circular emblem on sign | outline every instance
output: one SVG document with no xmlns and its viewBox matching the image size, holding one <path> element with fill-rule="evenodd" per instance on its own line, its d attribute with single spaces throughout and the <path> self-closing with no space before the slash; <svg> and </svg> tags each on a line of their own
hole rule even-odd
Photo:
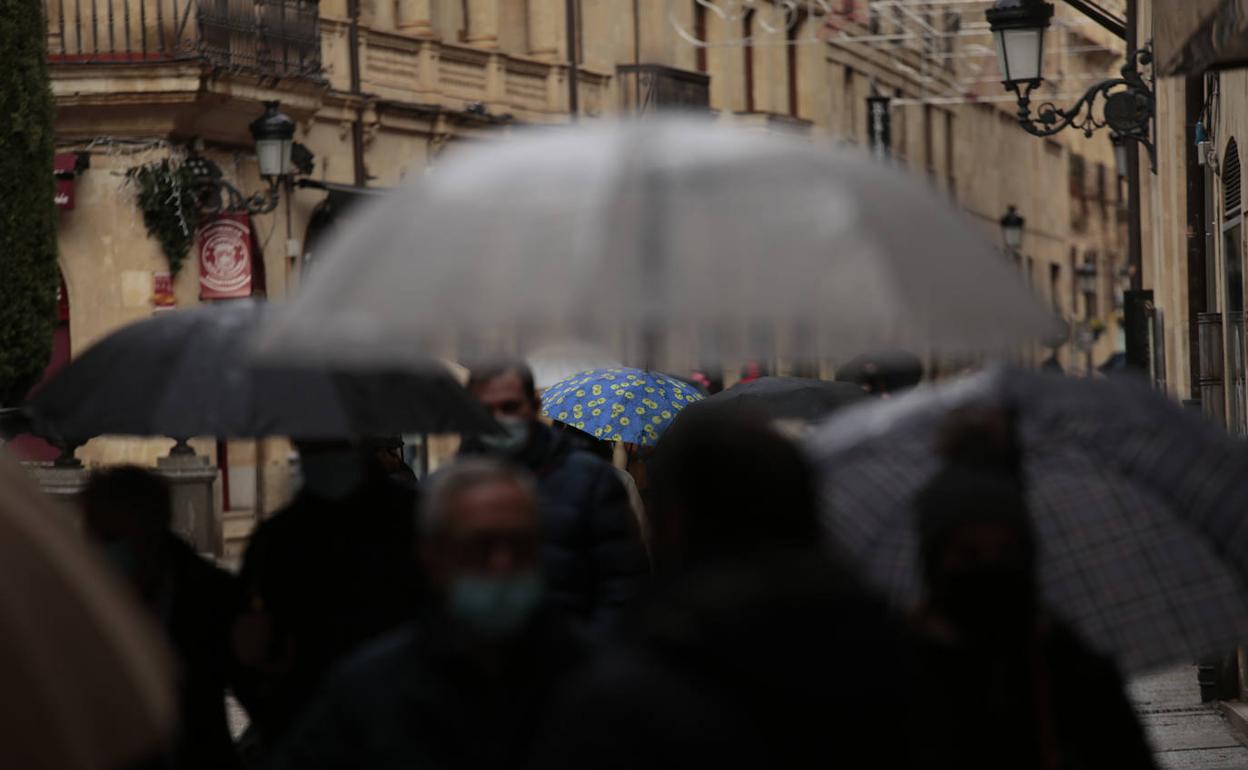
<svg viewBox="0 0 1248 770">
<path fill-rule="evenodd" d="M 250 258 L 250 233 L 247 226 L 237 221 L 223 219 L 213 223 L 202 231 L 201 258 L 203 264 L 202 281 L 204 287 L 215 292 L 236 292 L 246 287 L 251 279 Z"/>
</svg>

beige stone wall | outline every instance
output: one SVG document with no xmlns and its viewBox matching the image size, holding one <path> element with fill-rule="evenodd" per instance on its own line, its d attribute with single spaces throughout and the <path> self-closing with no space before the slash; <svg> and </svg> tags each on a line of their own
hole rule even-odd
<svg viewBox="0 0 1248 770">
<path fill-rule="evenodd" d="M 1185 83 L 1182 77 L 1162 78 L 1157 83 L 1156 143 L 1159 149 L 1156 174 L 1144 173 L 1144 285 L 1154 291 L 1157 305 L 1166 313 L 1167 390 L 1176 398 L 1191 398 L 1187 259 L 1185 106 Z M 1219 73 L 1216 106 L 1205 121 L 1217 153 L 1217 169 L 1225 163 L 1228 145 L 1233 138 L 1240 145 L 1242 163 L 1244 146 L 1248 139 L 1248 70 L 1230 70 Z M 1214 238 L 1214 275 L 1209 277 L 1214 304 L 1209 311 L 1226 312 L 1227 304 L 1226 248 L 1220 236 Z M 1174 3 L 1157 6 L 1159 18 L 1154 18 L 1155 2 L 1140 0 L 1141 40 L 1150 37 L 1153 26 L 1175 23 L 1170 14 L 1181 12 Z M 1223 181 L 1214 174 L 1213 210 L 1205 212 L 1220 227 L 1223 221 Z M 1212 165 L 1205 173 L 1215 174 Z"/>
<path fill-rule="evenodd" d="M 79 147 L 105 136 L 184 143 L 199 135 L 233 183 L 250 192 L 261 188 L 252 162 L 241 155 L 250 144 L 245 128 L 264 98 L 279 98 L 298 123 L 298 137 L 316 156 L 313 179 L 354 184 L 352 122 L 363 121 L 365 179 L 370 186 L 392 187 L 429 166 L 448 143 L 506 134 L 505 115 L 514 123 L 567 122 L 567 44 L 563 0 L 361 0 L 360 58 L 361 94 L 350 94 L 349 21 L 346 0 L 321 1 L 324 83 L 259 81 L 239 75 L 213 79 L 192 65 L 122 69 L 60 66 L 53 71 L 63 145 Z M 803 131 L 815 142 L 864 144 L 866 137 L 866 99 L 872 92 L 894 95 L 894 154 L 981 222 L 989 238 L 1000 239 L 997 221 L 1011 203 L 1029 220 L 1023 266 L 1037 290 L 1068 316 L 1081 317 L 1080 298 L 1075 298 L 1070 250 L 1123 257 L 1126 246 L 1115 215 L 1096 211 L 1082 231 L 1073 228 L 1068 179 L 1072 153 L 1113 168 L 1112 150 L 1102 134 L 1089 141 L 1072 131 L 1044 141 L 1019 129 L 1010 103 L 943 103 L 926 99 L 932 88 L 918 76 L 946 77 L 915 49 L 887 53 L 865 45 L 800 44 L 790 51 L 777 7 L 761 5 L 754 20 L 755 46 L 711 46 L 705 53 L 712 109 L 723 118 L 766 128 Z M 163 269 L 163 259 L 116 174 L 137 160 L 95 146 L 92 167 L 78 182 L 79 208 L 63 215 L 60 230 L 62 258 L 73 309 L 71 334 L 75 355 L 120 324 L 150 315 L 151 272 Z M 632 0 L 581 0 L 580 103 L 585 116 L 610 114 L 621 102 L 614 68 L 636 61 L 695 70 L 698 50 L 678 34 L 671 21 L 692 29 L 693 2 L 636 0 L 641 23 L 635 23 Z M 277 211 L 254 219 L 263 240 L 270 297 L 281 297 L 299 284 L 299 260 L 287 257 L 288 241 L 301 252 L 308 221 L 325 193 L 306 189 L 286 192 Z M 231 464 L 260 470 L 251 498 L 269 506 L 282 499 L 286 446 L 280 442 L 231 442 Z M 99 439 L 79 452 L 89 462 L 153 461 L 170 442 Z M 719 42 L 741 36 L 742 24 L 707 13 L 707 38 Z M 196 268 L 192 260 L 177 283 L 180 305 L 197 302 Z M 746 117 L 745 57 L 753 62 L 753 112 Z M 1094 357 L 1098 363 L 1113 351 L 1113 333 L 1102 338 Z M 1180 319 L 1181 296 L 1166 296 L 1168 318 Z M 796 72 L 796 119 L 790 120 L 790 72 Z M 1077 371 L 1083 364 L 1065 347 L 1062 362 Z M 465 107 L 480 102 L 489 117 L 466 116 Z M 1159 212 L 1180 204 L 1163 195 L 1154 204 Z M 801 41 L 812 34 L 809 21 L 793 35 Z M 1112 293 L 1106 281 L 1100 304 L 1107 307 Z M 1181 361 L 1176 344 L 1171 346 L 1170 362 Z M 1151 271 L 1174 269 L 1155 259 Z M 198 448 L 211 456 L 212 441 Z"/>
</svg>

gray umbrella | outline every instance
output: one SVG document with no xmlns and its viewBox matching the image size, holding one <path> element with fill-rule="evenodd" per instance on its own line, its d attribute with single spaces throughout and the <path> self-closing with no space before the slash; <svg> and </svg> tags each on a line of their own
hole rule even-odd
<svg viewBox="0 0 1248 770">
<path fill-rule="evenodd" d="M 261 344 L 266 354 L 386 363 L 405 353 L 395 344 L 452 330 L 468 339 L 540 339 L 540 335 L 568 335 L 605 346 L 625 360 L 651 368 L 680 369 L 692 343 L 701 358 L 770 353 L 781 345 L 786 355 L 847 357 L 864 349 L 899 347 L 946 352 L 1001 349 L 1051 333 L 1055 320 L 976 225 L 918 177 L 857 150 L 825 148 L 799 138 L 764 134 L 685 117 L 586 125 L 573 129 L 534 129 L 454 154 L 432 173 L 364 209 L 324 247 L 320 265 Z"/>
<path fill-rule="evenodd" d="M 691 405 L 677 419 L 718 410 L 725 412 L 738 410 L 770 419 L 812 421 L 870 397 L 856 384 L 805 378 L 768 376 L 738 384 Z"/>
<path fill-rule="evenodd" d="M 197 436 L 246 437 L 281 435 L 297 438 L 346 438 L 392 436 L 410 432 L 481 432 L 495 429 L 493 422 L 469 393 L 435 360 L 418 372 L 390 370 L 364 374 L 329 370 L 321 366 L 259 368 L 251 364 L 249 352 L 263 318 L 273 312 L 259 303 L 242 302 L 162 313 L 119 330 L 90 347 L 38 390 L 27 406 L 35 432 L 71 445 L 103 433 L 184 438 Z"/>
<path fill-rule="evenodd" d="M 811 442 L 821 473 L 826 521 L 837 540 L 856 558 L 863 572 L 902 605 L 911 605 L 920 595 L 918 540 L 912 509 L 914 494 L 940 467 L 936 451 L 938 429 L 951 410 L 979 405 L 1015 409 L 1028 504 L 1040 545 L 1040 576 L 1047 603 L 1074 625 L 1090 643 L 1114 655 L 1124 668 L 1136 671 L 1231 649 L 1248 636 L 1248 465 L 1248 449 L 1135 381 L 1079 380 L 1004 368 L 837 414 L 817 430 Z"/>
</svg>

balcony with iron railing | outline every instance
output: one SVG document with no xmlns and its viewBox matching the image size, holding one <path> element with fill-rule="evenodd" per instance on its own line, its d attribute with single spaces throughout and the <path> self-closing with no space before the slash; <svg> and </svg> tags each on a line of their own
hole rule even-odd
<svg viewBox="0 0 1248 770">
<path fill-rule="evenodd" d="M 130 64 L 199 61 L 216 70 L 251 73 L 265 77 L 321 79 L 321 47 L 317 1 L 313 0 L 44 0 L 48 31 L 48 57 L 51 64 Z"/>
</svg>

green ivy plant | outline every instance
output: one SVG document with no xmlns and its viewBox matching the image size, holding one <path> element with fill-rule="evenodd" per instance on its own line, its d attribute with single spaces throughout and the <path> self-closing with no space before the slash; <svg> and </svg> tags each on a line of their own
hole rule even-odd
<svg viewBox="0 0 1248 770">
<path fill-rule="evenodd" d="M 197 198 L 194 193 L 192 172 L 177 158 L 166 158 L 129 169 L 125 175 L 135 189 L 138 204 L 142 212 L 148 234 L 157 239 L 169 263 L 171 275 L 176 276 L 192 246 L 199 219 Z"/>
<path fill-rule="evenodd" d="M 48 84 L 46 40 L 47 36 L 42 4 L 36 0 L 0 0 L 0 407 L 18 404 L 45 369 L 52 351 L 58 279 L 56 230 L 58 214 L 54 205 L 53 150 L 53 100 Z"/>
</svg>

